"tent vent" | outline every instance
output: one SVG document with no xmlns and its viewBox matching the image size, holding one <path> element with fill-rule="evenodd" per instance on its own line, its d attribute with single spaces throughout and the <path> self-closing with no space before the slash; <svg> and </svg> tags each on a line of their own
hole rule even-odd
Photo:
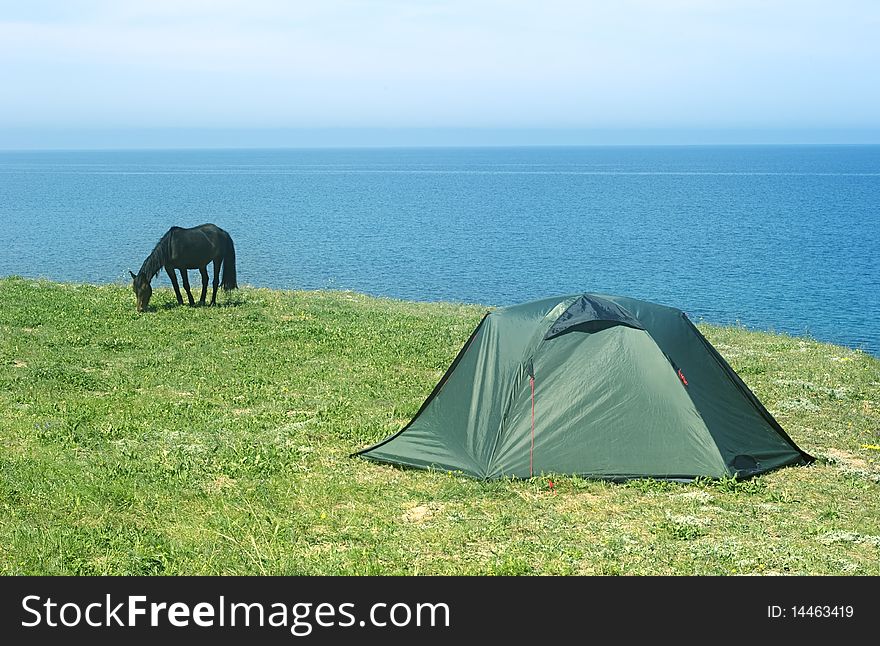
<svg viewBox="0 0 880 646">
<path fill-rule="evenodd" d="M 546 341 L 570 331 L 595 332 L 616 325 L 623 325 L 641 330 L 645 328 L 638 319 L 621 306 L 609 300 L 593 295 L 584 294 L 572 303 L 557 319 L 544 336 Z"/>
</svg>

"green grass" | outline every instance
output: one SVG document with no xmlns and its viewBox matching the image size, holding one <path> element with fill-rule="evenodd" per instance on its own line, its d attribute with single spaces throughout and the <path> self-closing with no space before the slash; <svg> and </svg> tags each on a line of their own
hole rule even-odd
<svg viewBox="0 0 880 646">
<path fill-rule="evenodd" d="M 821 458 L 813 466 L 782 469 L 752 480 L 674 484 L 644 480 L 618 485 L 569 477 L 523 481 L 482 482 L 443 473 L 399 469 L 348 457 L 350 453 L 399 429 L 415 412 L 483 314 L 483 307 L 399 302 L 344 292 L 286 292 L 248 288 L 219 297 L 223 306 L 211 308 L 178 307 L 170 290 L 156 290 L 151 313 L 137 315 L 131 290 L 125 285 L 70 285 L 11 278 L 0 280 L 0 574 L 654 574 L 880 574 L 880 361 L 864 353 L 799 338 L 708 326 L 700 327 L 803 449 Z"/>
</svg>

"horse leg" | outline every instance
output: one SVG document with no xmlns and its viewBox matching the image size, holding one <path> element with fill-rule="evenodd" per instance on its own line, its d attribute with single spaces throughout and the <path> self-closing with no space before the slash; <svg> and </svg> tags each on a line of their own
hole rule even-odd
<svg viewBox="0 0 880 646">
<path fill-rule="evenodd" d="M 194 299 L 192 295 L 188 278 L 188 272 L 184 267 L 179 268 L 184 288 L 187 294 L 190 306 L 193 306 L 195 303 Z"/>
<path fill-rule="evenodd" d="M 219 283 L 219 279 L 221 264 L 221 258 L 218 258 L 213 261 L 213 282 L 212 286 L 213 290 L 212 293 L 211 306 L 215 305 L 216 294 L 218 289 Z"/>
<path fill-rule="evenodd" d="M 206 297 L 208 278 L 207 265 L 200 267 L 200 272 L 202 280 L 202 287 L 201 296 L 199 302 L 199 306 L 204 306 Z"/>
<path fill-rule="evenodd" d="M 176 295 L 178 303 L 181 305 L 183 304 L 183 299 L 179 287 L 177 278 L 173 267 L 166 265 L 165 268 L 166 272 L 170 279 Z"/>
</svg>

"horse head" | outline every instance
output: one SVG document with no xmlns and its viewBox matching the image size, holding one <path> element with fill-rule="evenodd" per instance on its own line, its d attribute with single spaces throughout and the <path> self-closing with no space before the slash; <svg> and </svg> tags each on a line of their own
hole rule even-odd
<svg viewBox="0 0 880 646">
<path fill-rule="evenodd" d="M 150 284 L 150 280 L 145 274 L 141 273 L 136 275 L 129 270 L 133 280 L 132 286 L 137 300 L 136 308 L 138 312 L 143 312 L 147 310 L 152 294 L 152 289 Z"/>
</svg>

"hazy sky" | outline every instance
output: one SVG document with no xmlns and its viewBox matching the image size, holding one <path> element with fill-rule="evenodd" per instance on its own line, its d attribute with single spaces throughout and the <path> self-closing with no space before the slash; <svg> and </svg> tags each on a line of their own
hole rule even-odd
<svg viewBox="0 0 880 646">
<path fill-rule="evenodd" d="M 151 0 L 0 0 L 0 143 L 33 140 L 37 146 L 65 133 L 163 129 L 183 133 L 191 130 L 318 129 L 430 129 L 642 131 L 649 130 L 837 131 L 880 133 L 880 3 L 875 0 L 616 0 L 612 1 L 564 0 Z"/>
</svg>

